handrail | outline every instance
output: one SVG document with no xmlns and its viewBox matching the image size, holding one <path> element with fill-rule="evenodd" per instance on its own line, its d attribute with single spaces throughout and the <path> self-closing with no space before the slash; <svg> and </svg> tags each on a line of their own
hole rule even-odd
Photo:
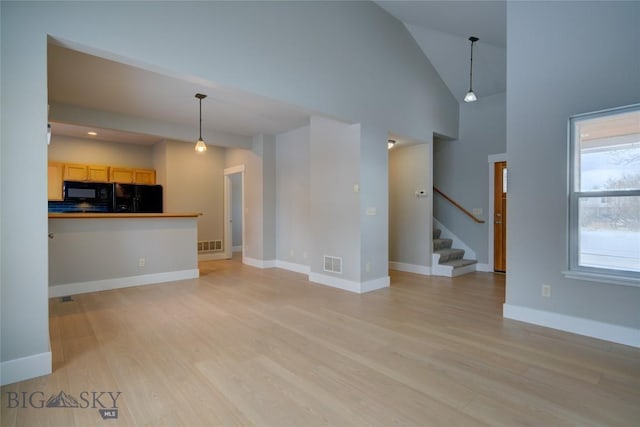
<svg viewBox="0 0 640 427">
<path fill-rule="evenodd" d="M 440 190 L 434 186 L 433 185 L 433 190 L 444 198 L 451 203 L 466 215 L 471 218 L 471 219 L 477 223 L 485 223 L 485 221 L 478 218 L 468 211 L 463 207 L 451 198 L 445 194 Z"/>
</svg>

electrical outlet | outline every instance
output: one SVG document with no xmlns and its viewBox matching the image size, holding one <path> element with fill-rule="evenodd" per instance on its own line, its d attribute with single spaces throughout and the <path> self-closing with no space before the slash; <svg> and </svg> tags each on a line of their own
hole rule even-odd
<svg viewBox="0 0 640 427">
<path fill-rule="evenodd" d="M 546 284 L 543 284 L 542 287 L 542 296 L 545 297 L 551 297 L 551 286 Z"/>
<path fill-rule="evenodd" d="M 141 257 L 142 258 L 139 258 L 138 262 L 138 266 L 140 267 L 144 267 L 145 265 L 145 258 Z"/>
<path fill-rule="evenodd" d="M 365 268 L 366 272 L 370 272 L 371 270 L 371 263 L 369 262 L 367 262 L 365 266 Z"/>
<path fill-rule="evenodd" d="M 294 257 L 295 253 L 295 252 L 292 248 L 289 252 L 289 256 L 292 257 Z"/>
</svg>

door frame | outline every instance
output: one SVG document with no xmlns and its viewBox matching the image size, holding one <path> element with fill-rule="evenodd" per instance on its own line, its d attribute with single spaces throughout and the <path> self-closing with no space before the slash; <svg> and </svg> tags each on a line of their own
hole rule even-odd
<svg viewBox="0 0 640 427">
<path fill-rule="evenodd" d="M 242 239 L 242 244 L 243 248 L 242 252 L 243 262 L 245 255 L 245 207 L 245 164 L 227 168 L 224 169 L 224 248 L 224 255 L 226 259 L 232 258 L 232 240 L 233 236 L 232 231 L 232 194 L 231 175 L 241 174 L 241 203 Z"/>
<path fill-rule="evenodd" d="M 506 161 L 508 163 L 507 153 L 501 153 L 488 156 L 489 170 L 489 196 L 488 213 L 487 218 L 489 219 L 488 224 L 488 264 L 490 271 L 494 271 L 495 260 L 494 255 L 494 212 L 495 214 L 494 205 L 494 195 L 495 163 Z"/>
</svg>

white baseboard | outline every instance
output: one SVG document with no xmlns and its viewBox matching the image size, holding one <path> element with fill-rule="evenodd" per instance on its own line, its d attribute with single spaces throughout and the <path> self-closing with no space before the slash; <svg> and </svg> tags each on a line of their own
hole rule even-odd
<svg viewBox="0 0 640 427">
<path fill-rule="evenodd" d="M 516 306 L 504 303 L 503 308 L 503 317 L 573 333 L 635 347 L 640 347 L 640 330 L 623 326 L 615 325 L 597 321 L 520 306 Z"/>
<path fill-rule="evenodd" d="M 356 293 L 363 293 L 372 291 L 386 287 L 389 287 L 390 283 L 390 278 L 387 276 L 385 277 L 364 282 L 359 282 L 347 280 L 340 278 L 317 273 L 309 273 L 309 280 L 312 282 L 340 289 Z"/>
<path fill-rule="evenodd" d="M 310 266 L 306 265 L 289 262 L 285 261 L 277 260 L 275 262 L 275 267 L 291 271 L 308 275 L 310 274 Z"/>
<path fill-rule="evenodd" d="M 427 275 L 427 276 L 431 275 L 431 267 L 427 266 L 417 265 L 399 262 L 389 261 L 389 269 L 405 272 L 413 273 L 423 275 Z"/>
<path fill-rule="evenodd" d="M 237 245 L 239 246 L 232 246 L 232 252 L 242 252 L 242 245 Z"/>
<path fill-rule="evenodd" d="M 477 263 L 476 266 L 476 271 L 485 272 L 491 272 L 495 271 L 490 267 L 489 264 L 481 263 Z"/>
<path fill-rule="evenodd" d="M 435 276 L 446 277 L 453 277 L 453 267 L 448 265 L 443 265 L 435 262 L 431 269 L 431 275 Z"/>
<path fill-rule="evenodd" d="M 450 278 L 451 277 L 456 277 L 470 273 L 477 271 L 477 264 L 473 264 L 462 267 L 460 267 L 452 269 Z"/>
<path fill-rule="evenodd" d="M 243 257 L 242 262 L 243 260 L 243 263 L 256 268 L 265 269 L 272 268 L 276 267 L 276 260 L 261 260 L 248 257 Z"/>
<path fill-rule="evenodd" d="M 1 386 L 50 374 L 52 371 L 52 355 L 50 351 L 16 359 L 5 361 L 0 364 L 0 384 Z"/>
<path fill-rule="evenodd" d="M 225 254 L 224 252 L 217 252 L 215 253 L 206 253 L 198 254 L 198 261 L 202 261 L 221 260 L 228 259 Z"/>
<path fill-rule="evenodd" d="M 145 285 L 155 284 L 172 281 L 199 278 L 199 269 L 192 269 L 169 272 L 134 276 L 74 283 L 54 285 L 49 287 L 49 298 L 56 297 L 115 289 Z"/>
<path fill-rule="evenodd" d="M 384 288 L 390 287 L 390 277 L 388 276 L 370 280 L 360 283 L 360 293 L 364 293 L 373 291 Z"/>
</svg>

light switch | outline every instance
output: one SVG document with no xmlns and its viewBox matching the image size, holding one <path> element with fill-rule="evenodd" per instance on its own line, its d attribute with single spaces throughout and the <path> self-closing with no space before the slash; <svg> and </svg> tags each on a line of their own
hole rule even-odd
<svg viewBox="0 0 640 427">
<path fill-rule="evenodd" d="M 359 184 L 354 184 L 353 187 L 353 191 L 354 193 L 358 193 L 359 191 Z"/>
</svg>

